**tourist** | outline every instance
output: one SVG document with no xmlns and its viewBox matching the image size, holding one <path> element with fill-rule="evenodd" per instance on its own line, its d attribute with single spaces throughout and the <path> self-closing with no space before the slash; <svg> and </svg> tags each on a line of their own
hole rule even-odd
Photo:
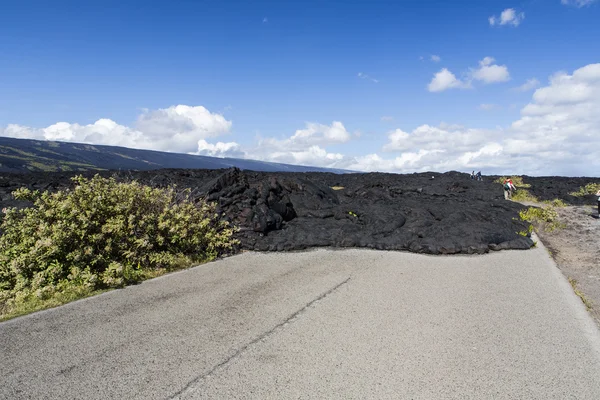
<svg viewBox="0 0 600 400">
<path fill-rule="evenodd" d="M 600 218 L 600 188 L 596 193 L 596 195 L 599 197 L 597 198 L 598 204 L 598 218 Z"/>
<path fill-rule="evenodd" d="M 475 176 L 475 173 L 473 169 L 471 176 L 470 175 L 471 180 L 474 180 Z"/>
<path fill-rule="evenodd" d="M 478 171 L 477 176 L 476 174 L 477 178 L 477 181 L 482 181 L 482 176 L 481 171 Z"/>
<path fill-rule="evenodd" d="M 512 197 L 512 192 L 517 189 L 516 188 L 513 183 L 511 178 L 505 179 L 503 185 L 504 193 L 504 197 L 507 201 L 508 200 Z"/>
</svg>

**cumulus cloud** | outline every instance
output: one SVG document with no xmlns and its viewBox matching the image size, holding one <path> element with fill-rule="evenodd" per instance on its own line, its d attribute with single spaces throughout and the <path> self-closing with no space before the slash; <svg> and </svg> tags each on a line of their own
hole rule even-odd
<svg viewBox="0 0 600 400">
<path fill-rule="evenodd" d="M 600 160 L 597 156 L 600 145 L 600 89 L 600 64 L 590 64 L 569 74 L 565 72 L 558 73 L 550 77 L 548 85 L 535 91 L 531 102 L 521 109 L 521 118 L 507 127 L 493 130 L 469 129 L 459 126 L 444 125 L 439 127 L 423 125 L 410 132 L 396 130 L 388 133 L 388 142 L 382 150 L 416 154 L 422 151 L 427 151 L 414 166 L 417 171 L 431 170 L 444 171 L 452 169 L 462 170 L 483 169 L 490 173 L 525 173 L 535 175 L 597 175 L 600 170 Z M 368 162 L 363 159 L 362 163 L 372 168 L 386 171 L 409 172 L 404 169 L 399 169 L 391 162 L 395 159 L 386 159 L 369 154 Z"/>
<path fill-rule="evenodd" d="M 201 106 L 178 105 L 163 109 L 150 111 L 140 115 L 136 123 L 136 128 L 143 133 L 144 137 L 153 142 L 154 148 L 163 149 L 178 152 L 189 152 L 195 150 L 198 140 L 219 136 L 227 133 L 231 129 L 232 123 L 219 114 L 213 113 Z"/>
<path fill-rule="evenodd" d="M 228 133 L 233 123 L 227 120 L 220 114 L 212 113 L 202 106 L 177 105 L 164 109 L 150 111 L 144 110 L 133 127 L 121 125 L 110 119 L 104 118 L 98 120 L 92 124 L 82 125 L 77 123 L 59 122 L 45 128 L 33 128 L 14 125 L 10 125 L 0 132 L 3 136 L 22 138 L 38 139 L 120 146 L 135 148 L 187 153 L 197 151 L 198 140 L 214 137 Z"/>
<path fill-rule="evenodd" d="M 450 89 L 465 89 L 470 87 L 470 83 L 459 79 L 450 71 L 446 68 L 444 68 L 436 73 L 427 87 L 430 92 L 439 92 L 444 91 Z"/>
<path fill-rule="evenodd" d="M 235 142 L 218 142 L 214 144 L 209 143 L 205 140 L 202 139 L 197 142 L 198 147 L 196 152 L 192 154 L 224 158 L 224 157 L 235 158 L 245 158 L 246 155 L 239 144 Z"/>
<path fill-rule="evenodd" d="M 491 26 L 500 25 L 510 25 L 515 27 L 519 25 L 524 20 L 525 16 L 524 12 L 518 12 L 512 8 L 507 8 L 498 16 L 492 16 L 488 18 L 489 23 Z M 585 0 L 577 0 L 580 1 L 587 1 Z M 562 0 L 563 2 L 566 0 Z"/>
<path fill-rule="evenodd" d="M 503 82 L 510 80 L 510 75 L 508 69 L 505 65 L 499 65 L 495 64 L 495 59 L 492 57 L 486 57 L 479 62 L 479 68 L 472 70 L 472 77 L 476 80 L 481 81 L 486 84 L 492 83 Z"/>
<path fill-rule="evenodd" d="M 536 78 L 531 78 L 533 79 L 528 79 L 525 83 L 517 87 L 513 88 L 514 91 L 525 92 L 536 88 L 539 87 L 540 83 Z"/>
<path fill-rule="evenodd" d="M 570 6 L 574 6 L 580 8 L 586 6 L 588 6 L 597 1 L 595 0 L 561 0 L 561 4 Z"/>
<path fill-rule="evenodd" d="M 506 65 L 497 65 L 494 58 L 488 56 L 479 61 L 479 66 L 476 68 L 471 68 L 463 79 L 459 79 L 449 70 L 445 67 L 436 73 L 430 82 L 427 87 L 430 92 L 439 92 L 451 89 L 467 89 L 472 87 L 472 81 L 479 81 L 485 84 L 504 82 L 510 80 L 510 74 Z"/>
<path fill-rule="evenodd" d="M 435 62 L 439 62 L 441 61 L 441 57 L 437 55 L 431 55 L 430 58 L 431 61 Z"/>
<path fill-rule="evenodd" d="M 296 130 L 294 134 L 286 139 L 266 138 L 260 138 L 255 148 L 253 148 L 247 151 L 248 158 L 254 158 L 259 160 L 276 162 L 327 167 L 335 167 L 337 163 L 344 159 L 343 155 L 339 153 L 329 152 L 326 149 L 327 146 L 346 143 L 352 139 L 352 135 L 347 130 L 341 121 L 334 121 L 329 125 L 307 122 L 303 129 Z"/>
<path fill-rule="evenodd" d="M 494 129 L 479 129 L 445 123 L 438 125 L 423 124 L 413 129 L 395 129 L 388 132 L 386 142 L 382 143 L 381 152 L 354 156 L 345 155 L 341 148 L 355 138 L 339 120 L 329 124 L 309 123 L 286 138 L 258 138 L 254 145 L 245 147 L 235 142 L 212 141 L 211 139 L 230 130 L 231 122 L 204 109 L 161 112 L 145 111 L 140 118 L 144 123 L 136 123 L 135 127 L 122 126 L 109 119 L 101 119 L 89 125 L 62 122 L 40 129 L 12 124 L 0 129 L 0 135 L 27 138 L 74 141 L 83 141 L 96 144 L 116 144 L 131 147 L 171 150 L 173 148 L 156 148 L 164 145 L 156 130 L 145 125 L 170 128 L 165 137 L 172 138 L 194 132 L 196 137 L 190 152 L 221 157 L 239 157 L 286 163 L 342 168 L 364 171 L 410 172 L 459 170 L 464 171 L 481 170 L 486 174 L 520 173 L 534 175 L 598 175 L 600 164 L 598 153 L 600 140 L 600 64 L 590 64 L 571 72 L 560 72 L 552 75 L 544 86 L 535 90 L 529 103 L 521 109 L 520 118 L 507 126 Z M 483 65 L 492 65 L 493 61 L 488 59 Z M 149 121 L 159 121 L 156 126 Z"/>
</svg>

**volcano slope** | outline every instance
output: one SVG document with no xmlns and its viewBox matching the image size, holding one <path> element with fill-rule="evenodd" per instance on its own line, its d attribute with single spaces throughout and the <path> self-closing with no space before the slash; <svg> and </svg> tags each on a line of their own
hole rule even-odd
<svg viewBox="0 0 600 400">
<path fill-rule="evenodd" d="M 101 172 L 102 176 L 114 176 L 121 181 L 134 180 L 156 187 L 175 185 L 180 189 L 189 188 L 195 198 L 202 198 L 217 202 L 221 216 L 240 228 L 236 236 L 242 242 L 238 250 L 287 251 L 326 246 L 335 247 L 361 247 L 388 250 L 402 250 L 427 254 L 485 253 L 490 250 L 513 249 L 529 249 L 534 243 L 525 233 L 529 224 L 518 219 L 518 212 L 523 205 L 504 200 L 501 186 L 489 180 L 481 182 L 471 180 L 467 174 L 455 172 L 400 175 L 379 173 L 347 174 L 311 173 L 271 173 L 244 171 L 233 168 L 226 170 L 176 170 Z M 35 190 L 56 190 L 68 188 L 72 185 L 69 173 L 37 173 L 33 174 L 3 174 L 0 178 L 0 206 L 27 206 L 12 200 L 10 193 L 18 187 L 25 186 Z"/>
</svg>

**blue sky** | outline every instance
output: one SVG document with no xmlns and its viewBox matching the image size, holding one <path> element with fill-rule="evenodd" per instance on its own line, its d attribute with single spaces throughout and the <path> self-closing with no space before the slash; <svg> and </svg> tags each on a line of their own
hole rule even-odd
<svg viewBox="0 0 600 400">
<path fill-rule="evenodd" d="M 583 174 L 600 175 L 597 152 L 583 155 L 578 148 L 592 145 L 599 128 L 595 115 L 580 116 L 570 112 L 600 103 L 595 65 L 600 61 L 600 2 L 587 0 L 475 1 L 230 1 L 40 1 L 2 1 L 0 12 L 0 135 L 105 143 L 224 156 L 235 156 L 296 163 L 405 172 L 420 170 L 483 169 L 496 172 Z M 557 109 L 559 102 L 551 104 L 536 126 L 526 120 L 527 131 L 516 132 L 513 124 L 530 114 L 523 108 L 548 100 L 534 97 L 535 89 L 576 90 L 582 84 L 592 92 L 569 110 Z M 574 150 L 565 155 L 560 167 L 556 163 L 557 154 L 546 154 L 544 134 L 563 132 L 549 141 L 560 143 L 574 138 Z M 456 78 L 455 84 L 434 92 L 430 90 L 434 75 L 445 69 Z M 541 147 L 518 153 L 516 141 L 535 136 Z M 569 111 L 573 124 L 548 129 L 547 122 Z M 475 78 L 486 56 L 498 75 Z M 570 89 L 548 79 L 561 70 L 570 81 Z M 328 134 L 335 121 L 341 123 L 346 134 Z M 532 78 L 540 82 L 527 90 L 514 90 Z M 587 138 L 569 129 L 583 121 Z M 574 72 L 589 65 L 593 74 L 582 74 L 583 84 Z M 583 156 L 589 157 L 583 167 L 570 165 Z M 396 135 L 402 146 L 389 137 L 398 129 L 409 136 Z M 444 132 L 414 131 L 425 125 Z M 113 121 L 114 125 L 94 126 L 101 119 Z M 189 145 L 168 146 L 179 139 Z M 528 156 L 536 159 L 527 167 Z M 477 135 L 478 141 L 464 135 Z"/>
</svg>

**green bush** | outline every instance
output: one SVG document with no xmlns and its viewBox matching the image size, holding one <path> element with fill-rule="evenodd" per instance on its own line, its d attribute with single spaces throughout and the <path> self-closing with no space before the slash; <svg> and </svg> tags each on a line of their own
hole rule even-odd
<svg viewBox="0 0 600 400">
<path fill-rule="evenodd" d="M 543 203 L 551 206 L 560 208 L 567 207 L 567 203 L 560 199 L 554 199 L 552 200 L 547 200 L 543 201 Z"/>
<path fill-rule="evenodd" d="M 61 302 L 56 299 L 70 299 L 84 296 L 95 291 L 121 286 L 195 263 L 211 260 L 232 247 L 234 229 L 216 215 L 214 205 L 193 201 L 188 190 L 179 192 L 173 187 L 162 189 L 152 188 L 135 182 L 119 183 L 113 178 L 106 179 L 96 175 L 91 181 L 79 176 L 74 178 L 74 189 L 54 193 L 33 191 L 23 188 L 12 193 L 16 199 L 33 201 L 33 207 L 23 209 L 7 208 L 1 225 L 0 248 L 0 315 L 9 314 L 19 308 L 36 309 Z"/>
<path fill-rule="evenodd" d="M 519 189 L 512 193 L 511 199 L 517 201 L 539 202 L 539 199 L 535 196 L 531 194 L 528 190 L 524 189 Z"/>
<path fill-rule="evenodd" d="M 578 191 L 569 193 L 571 195 L 577 197 L 582 197 L 587 195 L 596 194 L 600 188 L 600 183 L 589 183 L 579 188 Z"/>
<path fill-rule="evenodd" d="M 529 207 L 525 210 L 520 210 L 519 215 L 521 220 L 536 224 L 543 227 L 545 230 L 550 232 L 556 229 L 565 227 L 563 226 L 565 225 L 558 221 L 558 214 L 552 206 L 540 208 L 536 207 Z"/>
</svg>

